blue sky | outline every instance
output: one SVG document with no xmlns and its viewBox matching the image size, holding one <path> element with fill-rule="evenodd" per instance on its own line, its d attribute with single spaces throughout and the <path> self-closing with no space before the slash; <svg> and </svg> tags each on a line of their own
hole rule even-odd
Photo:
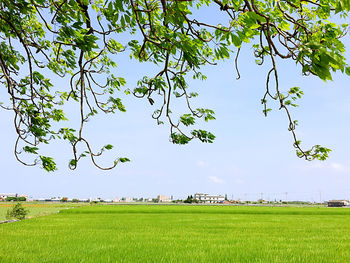
<svg viewBox="0 0 350 263">
<path fill-rule="evenodd" d="M 316 161 L 308 162 L 296 157 L 292 144 L 292 137 L 287 128 L 288 123 L 284 112 L 278 110 L 277 104 L 272 104 L 273 110 L 267 118 L 263 116 L 260 101 L 264 93 L 265 79 L 268 70 L 267 66 L 260 67 L 255 64 L 251 49 L 244 48 L 240 57 L 241 80 L 236 80 L 233 58 L 216 66 L 207 67 L 203 70 L 209 78 L 204 82 L 191 82 L 191 87 L 201 95 L 194 100 L 194 105 L 211 108 L 216 112 L 216 120 L 209 123 L 201 123 L 200 128 L 209 130 L 217 136 L 214 144 L 203 144 L 196 141 L 184 146 L 174 145 L 169 142 L 169 129 L 167 125 L 157 126 L 151 115 L 154 109 L 146 100 L 141 100 L 131 96 L 121 95 L 128 112 L 111 115 L 100 115 L 86 124 L 85 133 L 96 150 L 109 142 L 116 147 L 104 156 L 100 163 L 109 165 L 113 161 L 115 156 L 126 156 L 132 159 L 130 163 L 122 164 L 110 171 L 101 171 L 94 167 L 88 159 L 81 161 L 75 171 L 69 170 L 67 166 L 71 151 L 67 142 L 55 142 L 42 149 L 57 160 L 59 170 L 53 173 L 48 173 L 38 167 L 25 167 L 16 161 L 12 151 L 16 136 L 12 122 L 12 112 L 0 111 L 0 119 L 2 119 L 0 160 L 2 171 L 0 175 L 0 192 L 19 193 L 35 197 L 61 196 L 78 197 L 96 197 L 109 198 L 130 196 L 137 197 L 154 197 L 159 194 L 172 195 L 176 198 L 184 198 L 188 195 L 198 192 L 217 194 L 226 194 L 230 197 L 254 200 L 262 196 L 266 199 L 285 199 L 286 193 L 289 200 L 307 200 L 316 201 L 337 198 L 350 198 L 350 126 L 349 122 L 350 104 L 349 77 L 336 73 L 333 82 L 326 83 L 314 77 L 303 77 L 293 62 L 279 63 L 280 80 L 282 89 L 286 90 L 294 86 L 300 86 L 305 94 L 300 103 L 300 107 L 291 112 L 300 122 L 296 132 L 306 147 L 317 143 L 333 149 L 327 162 Z M 133 62 L 125 56 L 117 56 L 119 67 L 116 74 L 126 78 L 128 87 L 132 89 L 138 79 L 147 74 L 156 73 L 155 68 Z M 77 108 L 69 106 L 68 111 L 74 121 Z M 349 44 L 349 35 L 343 41 Z M 1 91 L 1 98 L 7 95 Z M 63 81 L 56 85 L 65 85 Z"/>
</svg>

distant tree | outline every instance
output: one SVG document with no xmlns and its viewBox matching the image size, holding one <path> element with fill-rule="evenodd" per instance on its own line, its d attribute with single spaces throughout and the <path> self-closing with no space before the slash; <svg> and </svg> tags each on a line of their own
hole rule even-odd
<svg viewBox="0 0 350 263">
<path fill-rule="evenodd" d="M 17 201 L 17 197 L 9 197 L 9 196 L 5 198 L 5 201 L 11 202 L 12 201 Z"/>
<path fill-rule="evenodd" d="M 186 197 L 188 198 L 184 200 L 184 203 L 199 203 L 199 202 L 196 198 L 195 200 L 191 194 L 190 196 Z"/>
<path fill-rule="evenodd" d="M 75 198 L 73 199 L 72 200 L 73 203 L 78 203 L 79 201 L 80 200 Z"/>
<path fill-rule="evenodd" d="M 23 208 L 21 203 L 16 203 L 12 208 L 12 209 L 7 210 L 6 218 L 9 219 L 16 219 L 21 220 L 25 219 L 26 215 L 30 212 L 27 209 Z"/>
<path fill-rule="evenodd" d="M 60 201 L 61 202 L 68 202 L 68 198 L 66 197 L 62 197 Z"/>
<path fill-rule="evenodd" d="M 192 198 L 189 196 L 182 202 L 187 203 L 192 203 Z"/>
</svg>

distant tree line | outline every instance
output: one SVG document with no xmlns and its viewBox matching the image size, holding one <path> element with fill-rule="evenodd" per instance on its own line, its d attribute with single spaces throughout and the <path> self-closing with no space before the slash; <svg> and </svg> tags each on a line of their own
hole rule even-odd
<svg viewBox="0 0 350 263">
<path fill-rule="evenodd" d="M 6 196 L 5 201 L 14 201 L 12 202 L 19 201 L 26 201 L 26 197 L 20 196 L 22 197 L 7 197 Z"/>
</svg>

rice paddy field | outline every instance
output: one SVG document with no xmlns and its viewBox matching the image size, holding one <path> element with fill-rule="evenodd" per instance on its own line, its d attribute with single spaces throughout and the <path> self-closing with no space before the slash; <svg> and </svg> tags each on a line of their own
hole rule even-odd
<svg viewBox="0 0 350 263">
<path fill-rule="evenodd" d="M 0 262 L 187 262 L 326 262 L 350 262 L 350 208 L 292 207 L 258 207 L 236 206 L 191 206 L 169 205 L 104 205 L 102 206 L 87 206 L 62 210 L 58 213 L 0 225 Z"/>
<path fill-rule="evenodd" d="M 29 212 L 27 216 L 29 218 L 40 216 L 43 216 L 56 213 L 61 210 L 79 206 L 87 205 L 83 203 L 48 203 L 32 202 L 30 203 L 26 202 L 22 202 L 22 206 Z M 5 203 L 0 203 L 0 221 L 6 220 L 6 213 L 8 209 L 11 209 L 11 207 L 18 202 L 3 202 Z"/>
</svg>

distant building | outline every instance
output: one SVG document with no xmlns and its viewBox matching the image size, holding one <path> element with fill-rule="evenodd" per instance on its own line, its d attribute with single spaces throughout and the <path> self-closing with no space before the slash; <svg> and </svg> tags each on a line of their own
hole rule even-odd
<svg viewBox="0 0 350 263">
<path fill-rule="evenodd" d="M 113 199 L 113 202 L 121 202 L 121 199 L 117 197 Z"/>
<path fill-rule="evenodd" d="M 350 201 L 348 200 L 331 200 L 329 201 L 328 202 L 328 207 L 339 207 L 350 206 Z"/>
<path fill-rule="evenodd" d="M 199 202 L 204 203 L 223 203 L 223 202 L 225 199 L 225 197 L 221 195 L 212 195 L 200 193 L 196 193 L 194 196 L 194 199 L 197 199 Z"/>
<path fill-rule="evenodd" d="M 157 196 L 158 202 L 162 203 L 165 202 L 170 202 L 169 198 L 164 195 L 159 195 Z"/>
<path fill-rule="evenodd" d="M 32 202 L 33 201 L 33 197 L 31 196 L 26 196 L 26 201 L 28 201 Z"/>
<path fill-rule="evenodd" d="M 48 199 L 45 199 L 46 202 L 59 202 L 64 201 L 62 200 L 68 201 L 68 198 L 66 197 L 58 198 L 60 197 L 52 197 Z"/>
<path fill-rule="evenodd" d="M 133 198 L 129 197 L 126 197 L 124 202 L 135 202 Z"/>
</svg>

